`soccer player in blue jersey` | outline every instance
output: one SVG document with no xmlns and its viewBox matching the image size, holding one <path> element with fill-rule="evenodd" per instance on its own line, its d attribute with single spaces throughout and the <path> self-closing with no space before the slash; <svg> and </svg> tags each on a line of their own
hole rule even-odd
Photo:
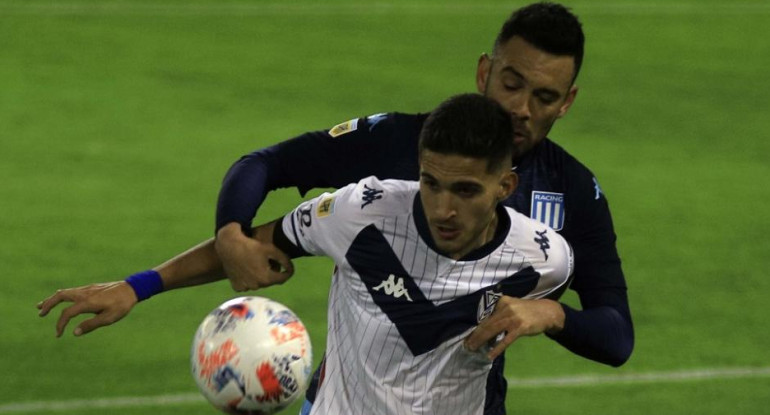
<svg viewBox="0 0 770 415">
<path fill-rule="evenodd" d="M 302 410 L 313 415 L 424 413 L 451 415 L 483 415 L 488 374 L 494 366 L 486 350 L 469 349 L 465 339 L 482 321 L 509 327 L 495 305 L 504 298 L 540 299 L 555 295 L 567 284 L 574 265 L 570 245 L 550 227 L 501 204 L 515 189 L 518 178 L 512 170 L 513 126 L 509 114 L 495 101 L 478 94 L 464 94 L 449 99 L 432 112 L 422 127 L 419 142 L 419 182 L 369 177 L 301 204 L 281 219 L 256 228 L 255 238 L 293 258 L 310 255 L 325 255 L 335 260 L 328 311 L 327 349 L 324 366 L 325 378 L 315 390 L 316 402 Z M 62 312 L 57 329 L 61 329 L 74 314 L 92 312 L 122 317 L 136 302 L 160 291 L 224 279 L 212 240 L 201 248 L 189 251 L 152 270 L 136 274 L 125 282 L 64 290 L 43 302 L 43 315 L 60 301 L 76 302 Z M 546 330 L 561 330 L 559 314 L 543 319 Z M 272 279 L 259 278 L 260 287 L 286 281 L 287 273 Z"/>
<path fill-rule="evenodd" d="M 563 329 L 546 335 L 576 354 L 608 365 L 619 366 L 629 358 L 633 348 L 634 338 L 625 280 L 615 242 L 616 238 L 607 201 L 593 173 L 546 136 L 553 124 L 568 112 L 577 95 L 576 81 L 583 59 L 584 35 L 578 18 L 560 4 L 536 3 L 517 10 L 503 25 L 495 41 L 491 54 L 480 56 L 476 76 L 478 91 L 496 100 L 508 110 L 516 125 L 514 140 L 517 150 L 515 163 L 520 182 L 515 192 L 502 203 L 550 226 L 564 236 L 574 249 L 576 266 L 571 288 L 577 292 L 583 309 L 577 309 L 549 300 L 521 300 L 506 298 L 498 304 L 498 312 L 505 313 L 515 324 L 514 337 L 543 334 L 541 317 L 558 313 L 563 321 Z M 350 120 L 325 131 L 311 132 L 245 156 L 233 165 L 225 178 L 218 201 L 216 245 L 234 289 L 239 291 L 257 287 L 257 275 L 271 272 L 267 263 L 271 259 L 290 267 L 288 259 L 247 237 L 247 232 L 258 208 L 270 190 L 283 187 L 296 187 L 302 194 L 311 188 L 339 187 L 366 177 L 417 179 L 417 136 L 428 114 L 388 113 Z M 487 414 L 503 414 L 507 387 L 503 374 L 503 354 L 499 356 L 488 382 Z M 482 324 L 467 342 L 472 349 L 478 347 L 501 332 L 501 327 Z"/>
</svg>

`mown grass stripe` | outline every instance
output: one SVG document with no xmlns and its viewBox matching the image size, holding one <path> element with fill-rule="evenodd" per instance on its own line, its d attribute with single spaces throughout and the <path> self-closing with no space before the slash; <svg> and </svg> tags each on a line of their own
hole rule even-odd
<svg viewBox="0 0 770 415">
<path fill-rule="evenodd" d="M 577 387 L 588 387 L 615 384 L 683 382 L 706 380 L 717 380 L 764 377 L 770 376 L 770 367 L 739 367 L 735 368 L 710 368 L 676 371 L 609 375 L 581 375 L 557 377 L 523 378 L 508 378 L 508 388 Z M 41 401 L 10 403 L 0 405 L 0 413 L 25 413 L 45 411 L 67 411 L 83 409 L 170 406 L 174 405 L 197 404 L 205 402 L 203 396 L 197 393 L 181 393 L 153 396 L 144 396 L 67 400 L 57 401 Z"/>
</svg>

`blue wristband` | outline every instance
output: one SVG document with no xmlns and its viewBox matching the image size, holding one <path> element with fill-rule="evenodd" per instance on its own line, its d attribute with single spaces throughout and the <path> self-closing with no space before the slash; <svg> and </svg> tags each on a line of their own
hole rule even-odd
<svg viewBox="0 0 770 415">
<path fill-rule="evenodd" d="M 136 294 L 139 302 L 147 299 L 154 295 L 163 291 L 163 282 L 159 273 L 154 270 L 149 270 L 133 274 L 124 280 L 132 287 Z"/>
</svg>

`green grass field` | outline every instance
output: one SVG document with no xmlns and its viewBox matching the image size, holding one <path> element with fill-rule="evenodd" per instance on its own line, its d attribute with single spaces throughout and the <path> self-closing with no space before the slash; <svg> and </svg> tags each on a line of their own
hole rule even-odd
<svg viewBox="0 0 770 415">
<path fill-rule="evenodd" d="M 35 304 L 58 288 L 118 279 L 147 268 L 213 235 L 216 196 L 224 172 L 239 155 L 309 130 L 326 128 L 351 118 L 386 111 L 425 112 L 452 94 L 474 90 L 475 61 L 488 49 L 503 19 L 522 2 L 425 1 L 385 0 L 367 6 L 347 0 L 316 2 L 178 1 L 77 1 L 0 1 L 0 275 L 0 413 L 29 414 L 216 414 L 197 394 L 189 369 L 189 346 L 198 323 L 214 306 L 235 295 L 226 283 L 166 293 L 141 304 L 125 320 L 84 337 L 53 338 L 56 313 L 43 320 L 37 316 Z M 582 19 L 587 37 L 587 50 L 577 103 L 550 135 L 597 173 L 611 205 L 636 328 L 636 349 L 629 363 L 617 370 L 575 356 L 545 338 L 523 338 L 507 351 L 509 378 L 542 381 L 539 386 L 511 385 L 507 405 L 510 414 L 757 414 L 770 413 L 770 327 L 766 319 L 770 284 L 770 185 L 768 94 L 770 90 L 770 5 L 763 1 L 585 1 L 567 2 Z M 332 263 L 324 259 L 298 260 L 295 279 L 260 293 L 280 300 L 299 313 L 311 331 L 317 356 L 324 349 L 326 296 Z M 275 192 L 256 218 L 260 223 L 277 217 L 301 200 L 294 190 Z M 588 375 L 605 381 L 556 386 L 558 380 Z M 694 370 L 709 370 L 715 377 L 696 377 Z M 572 292 L 564 300 L 576 305 Z"/>
</svg>

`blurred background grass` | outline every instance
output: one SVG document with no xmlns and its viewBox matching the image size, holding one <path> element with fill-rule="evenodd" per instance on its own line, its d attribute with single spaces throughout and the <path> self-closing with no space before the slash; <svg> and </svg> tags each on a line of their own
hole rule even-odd
<svg viewBox="0 0 770 415">
<path fill-rule="evenodd" d="M 0 330 L 0 405 L 21 402 L 196 393 L 188 365 L 189 346 L 198 323 L 214 306 L 235 295 L 226 283 L 164 294 L 138 306 L 126 320 L 84 337 L 53 339 L 55 315 L 40 321 L 33 305 L 58 288 L 117 279 L 153 265 L 213 235 L 214 209 L 220 181 L 229 165 L 242 154 L 309 130 L 326 128 L 348 119 L 384 111 L 425 112 L 452 94 L 474 90 L 475 60 L 490 47 L 503 19 L 523 2 L 457 2 L 388 0 L 366 5 L 343 0 L 320 3 L 236 1 L 97 1 L 0 1 L 0 194 Z M 627 279 L 637 338 L 634 356 L 619 370 L 578 358 L 545 338 L 523 338 L 508 350 L 507 375 L 518 378 L 551 377 L 588 374 L 630 374 L 690 369 L 770 366 L 766 305 L 770 221 L 768 176 L 770 63 L 770 5 L 763 1 L 585 1 L 566 2 L 581 17 L 588 40 L 577 103 L 549 135 L 594 171 L 610 201 Z M 760 378 L 509 390 L 509 413 L 768 413 L 770 379 Z M 317 358 L 324 348 L 326 295 L 332 264 L 324 259 L 299 260 L 294 280 L 262 292 L 296 310 L 311 329 Z M 276 218 L 301 200 L 294 190 L 273 193 L 257 218 L 258 223 Z M 153 408 L 114 408 L 113 413 L 216 413 L 203 402 Z M 58 413 L 100 413 L 78 409 Z M 564 301 L 578 304 L 571 293 Z"/>
</svg>

